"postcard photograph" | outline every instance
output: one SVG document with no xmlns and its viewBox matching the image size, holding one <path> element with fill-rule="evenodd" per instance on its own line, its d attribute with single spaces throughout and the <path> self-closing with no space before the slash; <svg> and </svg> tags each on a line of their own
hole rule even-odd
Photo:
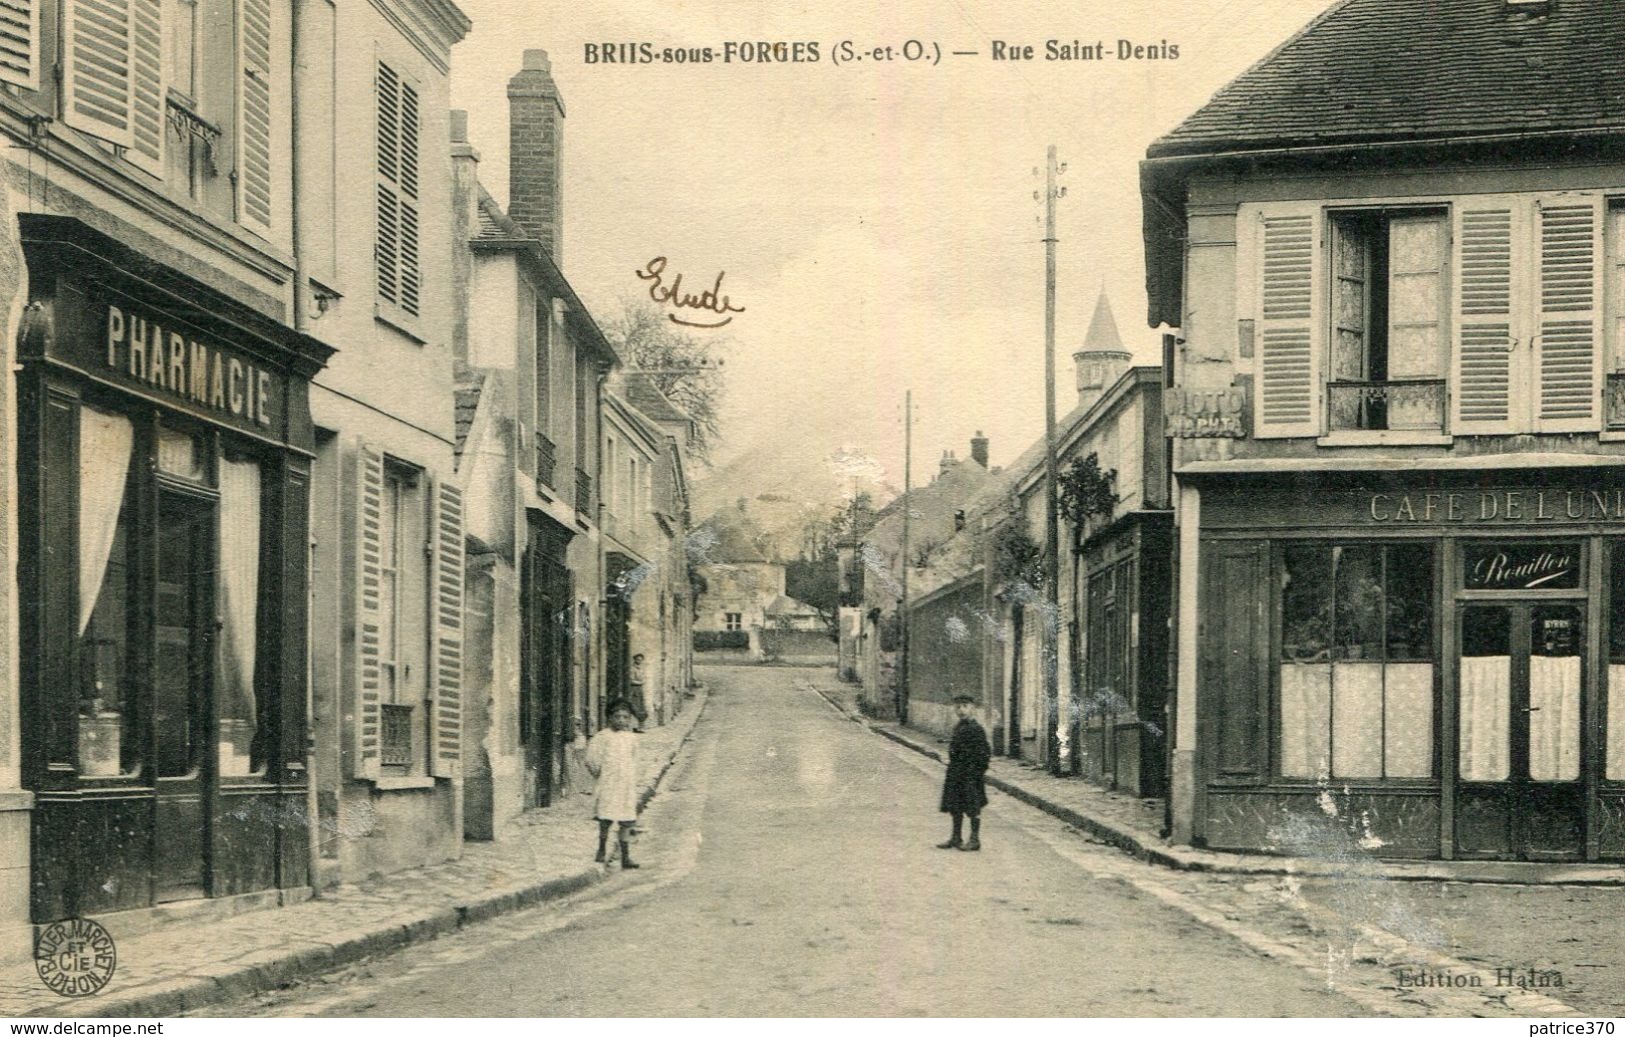
<svg viewBox="0 0 1625 1037">
<path fill-rule="evenodd" d="M 1625 10 L 1612 0 L 915 0 L 889 5 L 721 0 L 0 0 L 0 1015 L 37 1019 L 220 1020 L 1009 1018 L 1526 1020 L 1516 1032 L 1608 1035 L 1625 1000 L 1625 320 Z"/>
</svg>

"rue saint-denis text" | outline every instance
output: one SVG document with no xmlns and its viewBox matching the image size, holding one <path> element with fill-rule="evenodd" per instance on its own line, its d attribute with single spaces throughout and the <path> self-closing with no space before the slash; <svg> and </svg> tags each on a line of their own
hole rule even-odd
<svg viewBox="0 0 1625 1037">
<path fill-rule="evenodd" d="M 107 326 L 107 364 L 114 369 L 124 368 L 130 376 L 198 404 L 269 427 L 271 423 L 270 406 L 271 373 L 172 330 L 167 332 L 157 323 L 132 314 L 128 316 L 118 306 L 109 306 Z"/>
</svg>

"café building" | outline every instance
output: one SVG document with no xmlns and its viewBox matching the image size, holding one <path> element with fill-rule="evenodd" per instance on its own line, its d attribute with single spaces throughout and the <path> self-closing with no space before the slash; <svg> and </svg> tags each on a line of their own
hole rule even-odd
<svg viewBox="0 0 1625 1037">
<path fill-rule="evenodd" d="M 1227 477 L 1200 490 L 1202 641 L 1207 781 L 1198 794 L 1203 840 L 1208 847 L 1302 853 L 1316 846 L 1316 830 L 1293 819 L 1332 817 L 1369 852 L 1394 857 L 1576 861 L 1625 857 L 1625 592 L 1625 480 L 1616 471 L 1551 455 L 1541 470 L 1348 471 Z"/>
<path fill-rule="evenodd" d="M 206 897 L 249 896 L 308 884 L 306 732 L 309 477 L 314 435 L 308 402 L 308 382 L 332 352 L 328 347 L 69 218 L 26 214 L 19 219 L 31 287 L 19 350 L 19 502 L 23 781 L 33 794 L 31 916 L 36 923 Z"/>
</svg>

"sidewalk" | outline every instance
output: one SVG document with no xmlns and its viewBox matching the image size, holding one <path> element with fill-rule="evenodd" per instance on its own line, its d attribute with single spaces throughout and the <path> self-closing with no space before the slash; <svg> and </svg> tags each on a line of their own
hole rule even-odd
<svg viewBox="0 0 1625 1037">
<path fill-rule="evenodd" d="M 1169 844 L 1161 835 L 1164 808 L 1161 800 L 1146 800 L 1108 791 L 1076 777 L 1055 777 L 1040 767 L 995 755 L 987 772 L 986 783 L 1146 862 L 1177 870 L 1237 875 L 1380 878 L 1406 880 L 1577 886 L 1625 886 L 1625 867 L 1601 864 L 1555 864 L 1482 861 L 1404 861 L 1375 858 L 1356 851 L 1324 859 L 1217 852 Z M 831 677 L 807 682 L 811 688 L 854 721 L 895 742 L 944 763 L 946 739 L 918 729 L 861 716 L 855 702 L 857 688 Z"/>
<path fill-rule="evenodd" d="M 202 924 L 177 923 L 122 936 L 117 915 L 99 918 L 117 943 L 117 967 L 111 983 L 98 994 L 78 999 L 57 996 L 43 986 L 31 961 L 0 967 L 0 1016 L 171 1016 L 199 1006 L 237 998 L 453 931 L 466 925 L 567 895 L 605 878 L 613 869 L 591 862 L 596 843 L 590 796 L 568 792 L 551 807 L 526 814 L 497 842 L 465 842 L 462 859 L 322 892 L 319 898 Z M 649 801 L 704 710 L 707 694 L 702 690 L 672 723 L 646 732 L 640 744 L 645 776 L 641 802 Z"/>
</svg>

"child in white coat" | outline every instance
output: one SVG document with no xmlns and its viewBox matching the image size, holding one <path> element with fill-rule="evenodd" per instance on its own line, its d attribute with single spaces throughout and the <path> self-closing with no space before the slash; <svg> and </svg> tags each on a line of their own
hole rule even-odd
<svg viewBox="0 0 1625 1037">
<path fill-rule="evenodd" d="M 609 727 L 593 737 L 586 750 L 586 767 L 597 779 L 595 806 L 595 815 L 599 825 L 599 840 L 596 861 L 605 862 L 609 828 L 617 824 L 622 869 L 637 869 L 629 854 L 629 839 L 638 815 L 638 755 L 637 736 L 632 730 L 635 719 L 631 704 L 623 700 L 617 700 L 608 707 Z"/>
</svg>

